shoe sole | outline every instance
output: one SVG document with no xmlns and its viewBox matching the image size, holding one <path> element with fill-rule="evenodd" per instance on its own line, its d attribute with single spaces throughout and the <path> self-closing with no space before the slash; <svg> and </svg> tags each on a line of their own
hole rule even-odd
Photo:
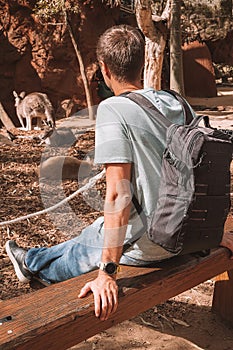
<svg viewBox="0 0 233 350">
<path fill-rule="evenodd" d="M 47 282 L 46 281 L 42 279 L 37 276 L 34 275 L 32 278 L 32 280 L 34 280 L 38 282 L 44 286 L 48 287 L 49 285 L 50 287 L 51 283 Z"/>
<path fill-rule="evenodd" d="M 10 245 L 10 241 L 8 241 L 5 246 L 7 254 L 9 257 L 14 267 L 15 271 L 16 274 L 18 278 L 21 283 L 29 283 L 30 281 L 31 280 L 24 276 L 19 267 L 18 263 L 15 258 L 11 251 Z"/>
</svg>

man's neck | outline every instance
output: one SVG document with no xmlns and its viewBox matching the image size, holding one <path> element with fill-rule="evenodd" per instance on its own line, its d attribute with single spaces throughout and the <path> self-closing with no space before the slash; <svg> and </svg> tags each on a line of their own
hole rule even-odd
<svg viewBox="0 0 233 350">
<path fill-rule="evenodd" d="M 115 96 L 117 96 L 126 92 L 128 92 L 136 90 L 142 89 L 142 85 L 141 82 L 131 83 L 123 83 L 115 82 L 112 87 L 113 93 L 114 91 Z"/>
</svg>

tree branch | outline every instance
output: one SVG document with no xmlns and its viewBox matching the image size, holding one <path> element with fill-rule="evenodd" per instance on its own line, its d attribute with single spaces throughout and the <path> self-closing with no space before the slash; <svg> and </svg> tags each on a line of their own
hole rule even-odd
<svg viewBox="0 0 233 350">
<path fill-rule="evenodd" d="M 166 5 L 163 11 L 161 16 L 162 20 L 166 20 L 168 23 L 170 18 L 171 12 L 171 0 L 167 0 Z"/>
<path fill-rule="evenodd" d="M 152 18 L 151 1 L 149 0 L 136 0 L 135 3 L 136 19 L 139 26 L 144 35 L 152 40 L 156 40 L 157 37 L 155 27 Z"/>
</svg>

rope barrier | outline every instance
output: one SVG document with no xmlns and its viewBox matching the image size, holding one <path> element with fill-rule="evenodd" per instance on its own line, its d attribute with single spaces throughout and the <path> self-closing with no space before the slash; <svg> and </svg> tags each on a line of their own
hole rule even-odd
<svg viewBox="0 0 233 350">
<path fill-rule="evenodd" d="M 21 221 L 26 220 L 35 216 L 36 216 L 50 212 L 54 210 L 60 206 L 66 203 L 70 200 L 72 199 L 79 194 L 86 191 L 94 186 L 98 180 L 100 180 L 105 174 L 105 169 L 99 173 L 89 180 L 87 184 L 86 184 L 79 189 L 77 190 L 69 196 L 64 199 L 56 204 L 50 207 L 37 212 L 16 218 L 11 220 L 0 222 L 0 226 L 3 226 L 15 223 Z"/>
</svg>

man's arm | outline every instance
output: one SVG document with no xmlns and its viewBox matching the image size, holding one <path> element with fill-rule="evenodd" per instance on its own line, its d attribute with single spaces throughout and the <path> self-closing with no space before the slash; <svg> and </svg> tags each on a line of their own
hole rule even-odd
<svg viewBox="0 0 233 350">
<path fill-rule="evenodd" d="M 106 194 L 104 212 L 104 246 L 102 252 L 102 262 L 112 262 L 119 263 L 121 255 L 130 213 L 131 199 L 130 181 L 131 175 L 131 163 L 125 163 L 121 164 L 110 164 L 106 165 Z M 99 270 L 98 276 L 95 280 L 88 283 L 83 287 L 78 297 L 84 297 L 90 291 L 92 291 L 94 295 L 95 309 L 95 315 L 102 320 L 106 320 L 110 315 L 112 313 L 116 311 L 118 300 L 118 288 L 116 282 L 116 275 L 110 276 L 103 271 Z"/>
</svg>

